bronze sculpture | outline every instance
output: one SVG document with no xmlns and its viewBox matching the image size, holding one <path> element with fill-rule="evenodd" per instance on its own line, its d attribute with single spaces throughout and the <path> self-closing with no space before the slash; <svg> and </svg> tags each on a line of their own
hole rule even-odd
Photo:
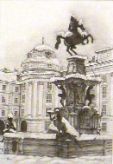
<svg viewBox="0 0 113 164">
<path fill-rule="evenodd" d="M 70 21 L 70 22 L 68 30 L 65 34 L 62 33 L 57 35 L 56 39 L 57 41 L 55 45 L 56 50 L 57 49 L 59 48 L 59 44 L 61 43 L 61 39 L 64 39 L 64 43 L 67 48 L 67 52 L 71 55 L 72 55 L 72 52 L 77 55 L 76 51 L 73 50 L 76 49 L 76 45 L 82 44 L 83 45 L 88 44 L 89 42 L 89 40 L 90 38 L 92 43 L 94 39 L 93 39 L 92 35 L 86 32 L 86 30 L 81 21 L 77 21 L 72 15 Z"/>
<path fill-rule="evenodd" d="M 16 128 L 15 123 L 13 120 L 13 115 L 11 114 L 9 114 L 7 119 L 6 128 L 4 129 L 4 133 L 12 133 L 16 132 Z"/>
</svg>

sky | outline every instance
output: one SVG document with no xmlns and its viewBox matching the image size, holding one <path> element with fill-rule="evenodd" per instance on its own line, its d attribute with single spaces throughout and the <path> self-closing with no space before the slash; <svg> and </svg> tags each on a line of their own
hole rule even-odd
<svg viewBox="0 0 113 164">
<path fill-rule="evenodd" d="M 94 44 L 89 44 L 85 46 L 77 46 L 77 52 L 81 53 L 90 57 L 97 50 L 103 49 L 109 47 L 113 47 L 113 1 L 81 1 L 61 0 L 63 1 L 57 0 L 44 0 L 40 1 L 36 0 L 1 0 L 0 3 L 0 67 L 7 67 L 11 69 L 15 68 L 19 68 L 22 61 L 26 58 L 26 54 L 33 48 L 38 45 L 42 43 L 42 37 L 46 38 L 45 39 L 45 44 L 47 44 L 54 48 L 57 33 L 61 31 L 67 31 L 71 15 L 72 15 L 78 19 L 82 19 L 84 25 L 88 31 L 88 32 L 92 34 L 94 38 Z M 65 47 L 62 42 L 59 50 L 56 52 L 58 56 L 59 60 L 63 61 L 69 56 L 65 50 Z"/>
</svg>

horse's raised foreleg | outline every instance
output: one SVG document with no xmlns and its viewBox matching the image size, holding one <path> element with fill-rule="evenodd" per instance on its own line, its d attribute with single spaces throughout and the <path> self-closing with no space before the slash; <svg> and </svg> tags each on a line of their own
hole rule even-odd
<svg viewBox="0 0 113 164">
<path fill-rule="evenodd" d="M 88 34 L 87 38 L 90 38 L 92 43 L 94 42 L 94 39 L 92 35 L 90 34 Z"/>
<path fill-rule="evenodd" d="M 82 40 L 82 45 L 85 45 L 89 43 L 88 37 L 84 37 Z"/>
</svg>

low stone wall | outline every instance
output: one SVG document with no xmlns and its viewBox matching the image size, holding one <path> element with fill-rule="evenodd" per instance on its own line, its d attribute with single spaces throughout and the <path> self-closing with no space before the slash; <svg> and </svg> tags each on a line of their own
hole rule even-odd
<svg viewBox="0 0 113 164">
<path fill-rule="evenodd" d="M 55 157 L 55 156 L 67 158 L 88 155 L 111 155 L 112 151 L 112 140 L 103 138 L 103 139 L 98 137 L 97 139 L 86 139 L 82 140 L 82 139 L 74 143 L 73 142 L 69 140 L 64 141 L 61 139 L 57 139 L 56 141 L 54 134 L 53 136 L 49 136 L 49 135 L 43 138 L 38 136 L 37 137 L 31 136 L 29 136 L 29 137 L 25 135 L 24 137 L 14 136 L 14 137 L 7 134 L 8 135 L 4 136 L 4 153 L 7 154 L 16 154 L 31 155 L 46 156 Z M 45 134 L 42 135 L 45 136 Z"/>
</svg>

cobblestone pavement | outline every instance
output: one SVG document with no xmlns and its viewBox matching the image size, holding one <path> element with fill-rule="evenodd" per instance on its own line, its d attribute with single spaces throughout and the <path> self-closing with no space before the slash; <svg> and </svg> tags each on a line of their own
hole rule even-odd
<svg viewBox="0 0 113 164">
<path fill-rule="evenodd" d="M 11 155 L 7 155 L 1 154 L 0 157 L 0 163 L 7 164 L 77 164 L 75 163 L 80 164 L 112 164 L 112 157 L 110 156 L 103 156 L 87 157 L 85 156 L 80 158 L 64 159 L 56 157 L 52 158 L 48 157 L 43 157 L 35 156 L 37 157 L 29 156 L 23 156 Z"/>
</svg>

